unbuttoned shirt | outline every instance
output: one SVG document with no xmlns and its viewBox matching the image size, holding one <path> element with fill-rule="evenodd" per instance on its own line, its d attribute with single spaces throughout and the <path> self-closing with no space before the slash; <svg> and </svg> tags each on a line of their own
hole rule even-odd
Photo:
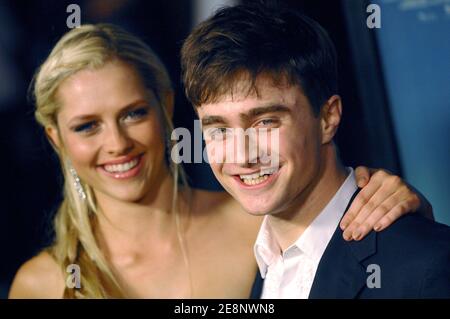
<svg viewBox="0 0 450 319">
<path fill-rule="evenodd" d="M 323 254 L 337 227 L 350 200 L 357 189 L 356 181 L 353 169 L 348 168 L 349 174 L 344 182 L 334 196 L 298 239 L 283 252 L 273 235 L 267 215 L 263 221 L 254 247 L 254 251 L 261 276 L 265 279 L 261 298 L 308 299 L 318 265 Z"/>
</svg>

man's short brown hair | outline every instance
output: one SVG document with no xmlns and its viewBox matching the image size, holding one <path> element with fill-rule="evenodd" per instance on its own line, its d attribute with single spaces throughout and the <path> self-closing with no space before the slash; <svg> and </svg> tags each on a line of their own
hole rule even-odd
<svg viewBox="0 0 450 319">
<path fill-rule="evenodd" d="M 303 15 L 283 7 L 260 4 L 243 4 L 218 10 L 214 15 L 197 26 L 191 33 L 184 43 L 181 52 L 182 76 L 186 94 L 193 105 L 198 107 L 206 103 L 216 102 L 225 95 L 232 94 L 239 88 L 235 87 L 241 79 L 248 80 L 248 94 L 254 92 L 258 94 L 256 83 L 257 77 L 263 74 L 269 74 L 275 85 L 287 82 L 291 85 L 299 85 L 313 107 L 314 113 L 318 114 L 323 103 L 331 96 L 337 92 L 337 73 L 335 48 L 326 32 L 318 23 Z M 239 87 L 240 93 L 243 87 Z"/>
</svg>

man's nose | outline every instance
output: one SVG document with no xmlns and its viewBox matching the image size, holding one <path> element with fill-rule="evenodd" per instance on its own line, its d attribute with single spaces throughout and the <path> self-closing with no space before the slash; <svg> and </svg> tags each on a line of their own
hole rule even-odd
<svg viewBox="0 0 450 319">
<path fill-rule="evenodd" d="M 236 134 L 233 140 L 235 153 L 234 163 L 244 167 L 249 167 L 254 165 L 258 163 L 258 143 L 256 138 L 254 134 L 250 134 L 247 132 L 242 135 L 240 134 Z"/>
</svg>

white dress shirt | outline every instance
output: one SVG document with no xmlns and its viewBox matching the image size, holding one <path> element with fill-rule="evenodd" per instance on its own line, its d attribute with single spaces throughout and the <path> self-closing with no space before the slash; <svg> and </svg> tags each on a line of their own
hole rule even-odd
<svg viewBox="0 0 450 319">
<path fill-rule="evenodd" d="M 283 298 L 308 299 L 318 265 L 325 250 L 334 233 L 347 206 L 357 187 L 356 181 L 353 169 L 349 168 L 349 175 L 334 196 L 327 205 L 306 229 L 298 239 L 282 253 L 281 249 L 272 232 L 267 215 L 264 219 L 254 247 L 254 252 L 261 275 L 265 279 L 261 298 Z"/>
</svg>

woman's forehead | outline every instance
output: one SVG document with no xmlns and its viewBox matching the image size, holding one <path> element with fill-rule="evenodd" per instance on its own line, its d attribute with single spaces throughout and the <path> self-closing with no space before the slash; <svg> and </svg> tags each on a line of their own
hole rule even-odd
<svg viewBox="0 0 450 319">
<path fill-rule="evenodd" d="M 130 104 L 137 100 L 148 100 L 154 96 L 153 92 L 146 89 L 139 77 L 133 69 L 125 64 L 123 65 L 106 64 L 105 66 L 97 69 L 88 69 L 79 71 L 63 82 L 58 89 L 57 94 L 58 101 L 61 106 L 61 111 L 66 111 L 70 113 L 77 112 L 89 112 L 116 109 Z"/>
</svg>

